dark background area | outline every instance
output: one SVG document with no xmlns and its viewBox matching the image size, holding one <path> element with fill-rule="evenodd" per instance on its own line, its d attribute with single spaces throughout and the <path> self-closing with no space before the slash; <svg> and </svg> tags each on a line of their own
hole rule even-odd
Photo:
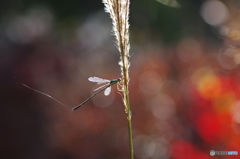
<svg viewBox="0 0 240 159">
<path fill-rule="evenodd" d="M 46 0 L 10 0 L 0 2 L 0 123 L 0 159 L 7 159 L 124 159 L 129 157 L 127 126 L 126 116 L 121 97 L 117 92 L 116 86 L 112 86 L 112 93 L 107 97 L 100 94 L 76 111 L 72 112 L 71 109 L 89 97 L 97 86 L 87 80 L 91 75 L 107 79 L 115 79 L 120 77 L 119 60 L 119 53 L 114 44 L 115 39 L 111 32 L 112 27 L 109 15 L 104 12 L 104 6 L 100 0 L 90 1 L 70 0 L 66 1 Z M 240 151 L 239 147 L 240 139 L 240 108 L 239 101 L 240 97 L 239 72 L 240 57 L 239 42 L 240 38 L 239 9 L 239 1 L 229 0 L 224 1 L 180 0 L 181 8 L 172 8 L 164 5 L 154 0 L 132 0 L 130 8 L 130 39 L 131 45 L 130 92 L 135 158 L 140 159 L 204 159 L 217 158 L 226 159 L 239 158 L 239 156 L 210 156 L 210 150 L 221 151 Z M 26 87 L 22 84 L 50 95 L 64 103 L 66 107 L 43 95 Z"/>
</svg>

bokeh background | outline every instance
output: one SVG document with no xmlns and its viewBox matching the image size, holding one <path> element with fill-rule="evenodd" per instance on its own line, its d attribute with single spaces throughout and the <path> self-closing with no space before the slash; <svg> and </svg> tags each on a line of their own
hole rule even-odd
<svg viewBox="0 0 240 159">
<path fill-rule="evenodd" d="M 102 93 L 73 113 L 71 109 L 89 97 L 97 86 L 87 80 L 91 75 L 107 79 L 115 79 L 120 77 L 119 60 L 119 54 L 114 44 L 114 38 L 111 32 L 112 25 L 109 16 L 104 12 L 101 0 L 70 0 L 66 1 L 46 0 L 6 0 L 0 2 L 0 101 L 1 105 L 0 118 L 0 159 L 125 159 L 129 157 L 127 126 L 126 116 L 121 98 L 114 85 L 111 95 L 106 98 Z M 240 158 L 239 156 L 209 156 L 210 150 L 221 151 L 240 151 L 240 51 L 239 47 L 240 37 L 240 2 L 236 0 L 178 0 L 182 8 L 172 8 L 164 5 L 154 0 L 131 0 L 130 16 L 131 59 L 130 78 L 130 92 L 135 158 L 140 159 L 207 159 L 214 158 L 229 159 Z M 24 87 L 21 82 L 33 88 L 48 94 L 64 103 L 67 107 L 61 105 L 48 97 Z"/>
</svg>

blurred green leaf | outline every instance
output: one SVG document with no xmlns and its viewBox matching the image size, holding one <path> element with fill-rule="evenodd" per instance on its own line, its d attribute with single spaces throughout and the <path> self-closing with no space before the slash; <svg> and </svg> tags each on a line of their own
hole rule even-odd
<svg viewBox="0 0 240 159">
<path fill-rule="evenodd" d="M 156 0 L 159 2 L 163 4 L 171 7 L 179 8 L 182 6 L 175 0 Z"/>
</svg>

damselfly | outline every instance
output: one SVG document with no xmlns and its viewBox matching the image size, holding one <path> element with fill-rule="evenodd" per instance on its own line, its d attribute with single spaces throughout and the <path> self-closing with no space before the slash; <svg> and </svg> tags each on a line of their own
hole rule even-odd
<svg viewBox="0 0 240 159">
<path fill-rule="evenodd" d="M 72 110 L 76 110 L 77 109 L 83 105 L 92 98 L 96 95 L 104 90 L 105 90 L 104 93 L 105 96 L 108 96 L 110 94 L 111 90 L 111 86 L 115 84 L 116 84 L 121 81 L 120 77 L 119 79 L 111 80 L 104 79 L 97 77 L 90 77 L 87 79 L 91 82 L 96 82 L 98 84 L 105 84 L 101 86 L 94 90 L 94 91 L 98 91 L 92 95 L 83 102 L 77 106 L 72 109 Z"/>
<path fill-rule="evenodd" d="M 107 96 L 110 94 L 111 90 L 111 86 L 115 84 L 116 84 L 122 80 L 119 78 L 114 80 L 110 80 L 104 79 L 97 77 L 89 77 L 88 80 L 92 82 L 96 82 L 98 84 L 105 84 L 101 86 L 94 90 L 94 91 L 98 91 L 92 95 L 83 102 L 77 106 L 72 109 L 72 110 L 76 110 L 77 109 L 83 105 L 88 101 L 99 93 L 103 91 L 104 89 L 104 95 Z M 48 94 L 42 92 L 38 90 L 32 88 L 25 84 L 21 82 L 20 82 L 22 85 L 36 92 L 46 96 L 54 100 L 64 106 L 67 107 L 67 106 L 55 98 L 51 96 Z M 14 78 L 18 80 L 18 79 L 14 77 Z"/>
</svg>

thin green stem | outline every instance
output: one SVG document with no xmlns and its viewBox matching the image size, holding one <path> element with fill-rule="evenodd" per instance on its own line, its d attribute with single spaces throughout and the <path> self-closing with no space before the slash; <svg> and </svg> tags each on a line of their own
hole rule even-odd
<svg viewBox="0 0 240 159">
<path fill-rule="evenodd" d="M 132 131 L 132 129 L 131 120 L 128 120 L 128 127 L 129 139 L 129 143 L 130 153 L 131 159 L 134 159 L 133 145 Z"/>
<path fill-rule="evenodd" d="M 127 111 L 128 128 L 129 138 L 129 143 L 130 153 L 131 159 L 134 159 L 133 143 L 132 132 L 131 116 L 131 114 L 130 104 L 128 90 L 127 88 L 126 97 L 127 95 L 126 102 L 128 108 Z"/>
</svg>

